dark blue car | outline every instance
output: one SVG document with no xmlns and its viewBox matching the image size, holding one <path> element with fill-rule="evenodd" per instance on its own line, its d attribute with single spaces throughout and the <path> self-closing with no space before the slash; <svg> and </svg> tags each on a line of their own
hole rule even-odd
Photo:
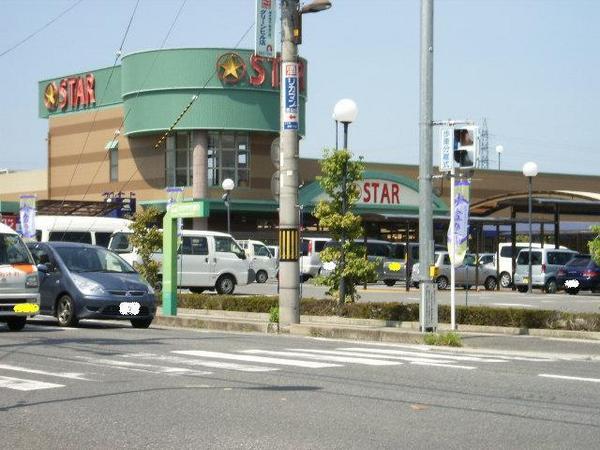
<svg viewBox="0 0 600 450">
<path fill-rule="evenodd" d="M 559 289 L 563 289 L 568 293 L 572 295 L 578 294 L 580 290 L 590 290 L 593 292 L 600 292 L 600 268 L 593 260 L 590 255 L 578 255 L 567 264 L 560 269 L 557 274 L 557 284 Z"/>
<path fill-rule="evenodd" d="M 28 245 L 37 265 L 40 279 L 40 313 L 57 317 L 60 326 L 76 326 L 80 319 L 129 319 L 135 328 L 148 328 L 154 317 L 156 309 L 154 291 L 129 264 L 113 252 L 102 247 L 78 243 L 58 242 L 30 243 Z"/>
</svg>

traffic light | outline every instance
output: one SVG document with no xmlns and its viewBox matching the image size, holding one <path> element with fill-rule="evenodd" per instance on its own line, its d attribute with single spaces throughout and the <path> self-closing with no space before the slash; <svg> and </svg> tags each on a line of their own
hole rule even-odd
<svg viewBox="0 0 600 450">
<path fill-rule="evenodd" d="M 454 160 L 460 169 L 472 169 L 476 167 L 478 158 L 479 137 L 478 132 L 478 127 L 474 126 L 464 126 L 460 127 L 454 128 Z"/>
</svg>

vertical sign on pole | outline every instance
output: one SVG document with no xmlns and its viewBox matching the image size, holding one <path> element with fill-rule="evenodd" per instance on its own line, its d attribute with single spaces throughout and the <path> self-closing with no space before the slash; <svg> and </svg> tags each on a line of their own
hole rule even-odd
<svg viewBox="0 0 600 450">
<path fill-rule="evenodd" d="M 453 129 L 448 127 L 444 127 L 441 131 L 440 156 L 439 172 L 450 172 L 454 164 L 453 158 L 453 154 L 454 142 L 453 144 L 454 136 Z"/>
<path fill-rule="evenodd" d="M 20 195 L 20 217 L 21 233 L 23 237 L 31 239 L 36 237 L 35 219 L 36 211 L 36 195 L 27 194 L 27 195 Z"/>
<path fill-rule="evenodd" d="M 276 0 L 256 0 L 256 18 L 255 27 L 256 31 L 255 36 L 255 54 L 264 57 L 271 57 L 275 56 L 275 30 L 276 8 Z"/>
<path fill-rule="evenodd" d="M 299 118 L 298 79 L 298 63 L 291 63 L 287 62 L 282 64 L 282 70 L 284 78 L 283 86 L 285 90 L 284 95 L 285 100 L 284 115 L 284 129 L 289 130 L 298 130 Z"/>
</svg>

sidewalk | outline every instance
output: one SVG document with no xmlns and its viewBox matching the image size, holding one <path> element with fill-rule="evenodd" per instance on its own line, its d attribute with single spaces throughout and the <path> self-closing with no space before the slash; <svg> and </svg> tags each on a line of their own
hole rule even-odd
<svg viewBox="0 0 600 450">
<path fill-rule="evenodd" d="M 581 356 L 600 357 L 600 333 L 557 330 L 546 330 L 499 327 L 467 326 L 458 324 L 458 330 L 465 348 L 510 351 L 575 354 Z M 423 344 L 423 335 L 418 331 L 419 324 L 415 322 L 399 322 L 365 319 L 351 319 L 332 316 L 301 316 L 301 323 L 279 330 L 280 333 L 294 335 L 377 342 Z M 160 307 L 152 325 L 158 326 L 198 328 L 222 331 L 277 333 L 277 325 L 269 322 L 269 314 L 213 310 L 200 310 L 179 308 L 177 317 L 163 315 Z M 440 324 L 440 331 L 449 331 L 449 324 Z"/>
</svg>

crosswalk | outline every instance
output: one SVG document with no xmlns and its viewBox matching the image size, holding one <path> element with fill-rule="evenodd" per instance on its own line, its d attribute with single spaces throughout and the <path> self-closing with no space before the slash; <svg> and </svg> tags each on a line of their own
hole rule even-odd
<svg viewBox="0 0 600 450">
<path fill-rule="evenodd" d="M 387 346 L 374 344 L 367 346 L 349 346 L 309 348 L 299 347 L 266 349 L 252 348 L 229 351 L 215 351 L 195 349 L 170 350 L 162 353 L 142 352 L 132 353 L 126 352 L 99 356 L 75 355 L 68 357 L 69 364 L 78 370 L 70 372 L 54 371 L 40 367 L 44 362 L 43 357 L 33 365 L 23 365 L 0 363 L 0 388 L 22 391 L 30 391 L 63 388 L 69 383 L 103 381 L 114 372 L 137 372 L 167 376 L 206 377 L 221 371 L 252 373 L 273 372 L 291 368 L 328 370 L 353 365 L 358 365 L 384 369 L 402 366 L 428 366 L 440 368 L 472 371 L 484 366 L 504 364 L 514 361 L 553 361 L 552 358 L 486 353 L 465 353 L 417 347 Z"/>
</svg>

